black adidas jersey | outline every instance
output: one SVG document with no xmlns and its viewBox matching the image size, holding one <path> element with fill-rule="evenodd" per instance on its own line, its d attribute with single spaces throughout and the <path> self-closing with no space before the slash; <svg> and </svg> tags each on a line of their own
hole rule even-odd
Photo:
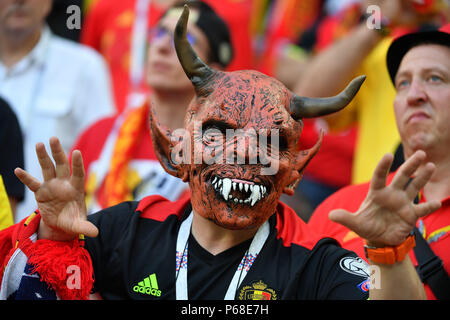
<svg viewBox="0 0 450 320">
<path fill-rule="evenodd" d="M 87 217 L 99 228 L 99 237 L 86 239 L 86 247 L 92 258 L 95 276 L 94 290 L 99 292 L 103 299 L 175 299 L 176 257 L 176 239 L 182 220 L 186 218 L 191 211 L 189 199 L 170 202 L 159 196 L 151 196 L 139 202 L 126 202 Z M 269 219 L 270 235 L 241 285 L 236 289 L 235 299 L 247 300 L 252 299 L 368 299 L 368 275 L 367 264 L 353 253 L 341 248 L 333 239 L 320 237 L 313 235 L 292 209 L 280 203 L 276 213 Z M 251 240 L 244 242 L 217 255 L 213 255 L 201 247 L 192 235 L 189 237 L 188 266 L 188 299 L 201 299 L 222 300 L 237 268 L 250 244 Z"/>
</svg>

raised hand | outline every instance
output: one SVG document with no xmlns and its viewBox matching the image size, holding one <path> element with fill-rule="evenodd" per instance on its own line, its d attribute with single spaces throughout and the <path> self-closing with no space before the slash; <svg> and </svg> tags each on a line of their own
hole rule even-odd
<svg viewBox="0 0 450 320">
<path fill-rule="evenodd" d="M 98 229 L 86 219 L 86 208 L 84 196 L 84 187 L 85 175 L 81 152 L 75 150 L 72 155 L 72 174 L 70 171 L 70 167 L 68 159 L 59 141 L 55 136 L 50 139 L 50 146 L 55 165 L 46 151 L 44 144 L 40 143 L 36 144 L 36 152 L 42 171 L 44 181 L 42 183 L 22 169 L 18 168 L 15 171 L 16 176 L 34 193 L 41 216 L 41 221 L 38 233 L 39 238 L 43 238 L 62 241 L 72 240 L 82 234 L 91 237 L 95 237 L 98 233 Z"/>
<path fill-rule="evenodd" d="M 399 168 L 390 185 L 386 186 L 386 179 L 394 157 L 389 154 L 384 156 L 375 169 L 367 196 L 356 213 L 352 213 L 341 209 L 330 211 L 329 218 L 333 221 L 344 225 L 375 246 L 395 246 L 403 242 L 413 229 L 418 219 L 440 208 L 441 203 L 437 200 L 419 204 L 414 204 L 414 199 L 430 178 L 435 168 L 434 164 L 430 163 L 423 164 L 427 155 L 422 151 L 417 151 Z"/>
</svg>

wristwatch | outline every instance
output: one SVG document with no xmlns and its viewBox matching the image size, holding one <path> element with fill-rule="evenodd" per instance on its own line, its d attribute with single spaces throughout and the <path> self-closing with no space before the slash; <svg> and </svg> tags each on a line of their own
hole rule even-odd
<svg viewBox="0 0 450 320">
<path fill-rule="evenodd" d="M 409 251 L 415 247 L 415 236 L 411 233 L 404 242 L 397 246 L 391 246 L 381 247 L 381 248 L 365 245 L 364 249 L 366 257 L 372 262 L 376 264 L 386 264 L 391 265 L 404 260 Z"/>
</svg>

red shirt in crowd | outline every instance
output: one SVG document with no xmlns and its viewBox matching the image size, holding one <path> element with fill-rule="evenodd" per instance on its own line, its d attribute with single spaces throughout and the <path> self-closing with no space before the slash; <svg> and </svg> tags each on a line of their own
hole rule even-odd
<svg viewBox="0 0 450 320">
<path fill-rule="evenodd" d="M 353 212 L 357 212 L 369 189 L 369 183 L 354 185 L 343 188 L 324 201 L 316 210 L 307 224 L 317 231 L 323 234 L 334 238 L 339 241 L 344 248 L 354 251 L 361 257 L 365 259 L 363 239 L 358 236 L 352 231 L 341 225 L 333 222 L 328 218 L 329 212 L 335 209 L 344 209 Z M 421 231 L 434 253 L 440 257 L 443 262 L 444 268 L 450 275 L 450 233 L 450 196 L 440 201 L 443 203 L 440 209 L 420 219 L 417 224 L 419 231 Z M 428 299 L 436 299 L 428 285 L 425 285 L 425 289 Z M 414 265 L 417 266 L 417 262 L 413 250 L 411 250 L 409 255 Z M 392 182 L 393 173 L 388 176 L 388 183 Z M 422 195 L 420 202 L 426 202 L 426 198 Z"/>
</svg>

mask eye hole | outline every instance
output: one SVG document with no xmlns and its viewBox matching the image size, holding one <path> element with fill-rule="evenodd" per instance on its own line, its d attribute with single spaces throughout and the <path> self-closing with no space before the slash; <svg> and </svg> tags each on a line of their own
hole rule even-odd
<svg viewBox="0 0 450 320">
<path fill-rule="evenodd" d="M 223 141 L 223 133 L 219 130 L 216 128 L 209 128 L 203 132 L 202 139 L 205 144 L 216 143 Z"/>
<path fill-rule="evenodd" d="M 269 135 L 267 138 L 267 145 L 270 150 L 275 149 L 280 151 L 281 152 L 287 151 L 288 149 L 288 142 L 286 137 L 282 135 Z"/>
<path fill-rule="evenodd" d="M 287 151 L 288 147 L 288 143 L 286 138 L 283 136 L 281 136 L 279 140 L 279 147 L 280 151 Z"/>
<path fill-rule="evenodd" d="M 212 120 L 207 122 L 202 125 L 202 130 L 203 134 L 208 131 L 211 130 L 217 131 L 222 133 L 224 135 L 226 134 L 226 130 L 229 129 L 234 129 L 234 128 L 225 123 L 220 121 L 216 121 Z"/>
<path fill-rule="evenodd" d="M 215 144 L 215 145 L 223 143 L 224 140 L 226 136 L 226 130 L 231 128 L 227 125 L 228 124 L 218 121 L 209 121 L 205 123 L 204 123 L 202 127 L 202 140 L 205 145 L 208 145 Z"/>
</svg>

